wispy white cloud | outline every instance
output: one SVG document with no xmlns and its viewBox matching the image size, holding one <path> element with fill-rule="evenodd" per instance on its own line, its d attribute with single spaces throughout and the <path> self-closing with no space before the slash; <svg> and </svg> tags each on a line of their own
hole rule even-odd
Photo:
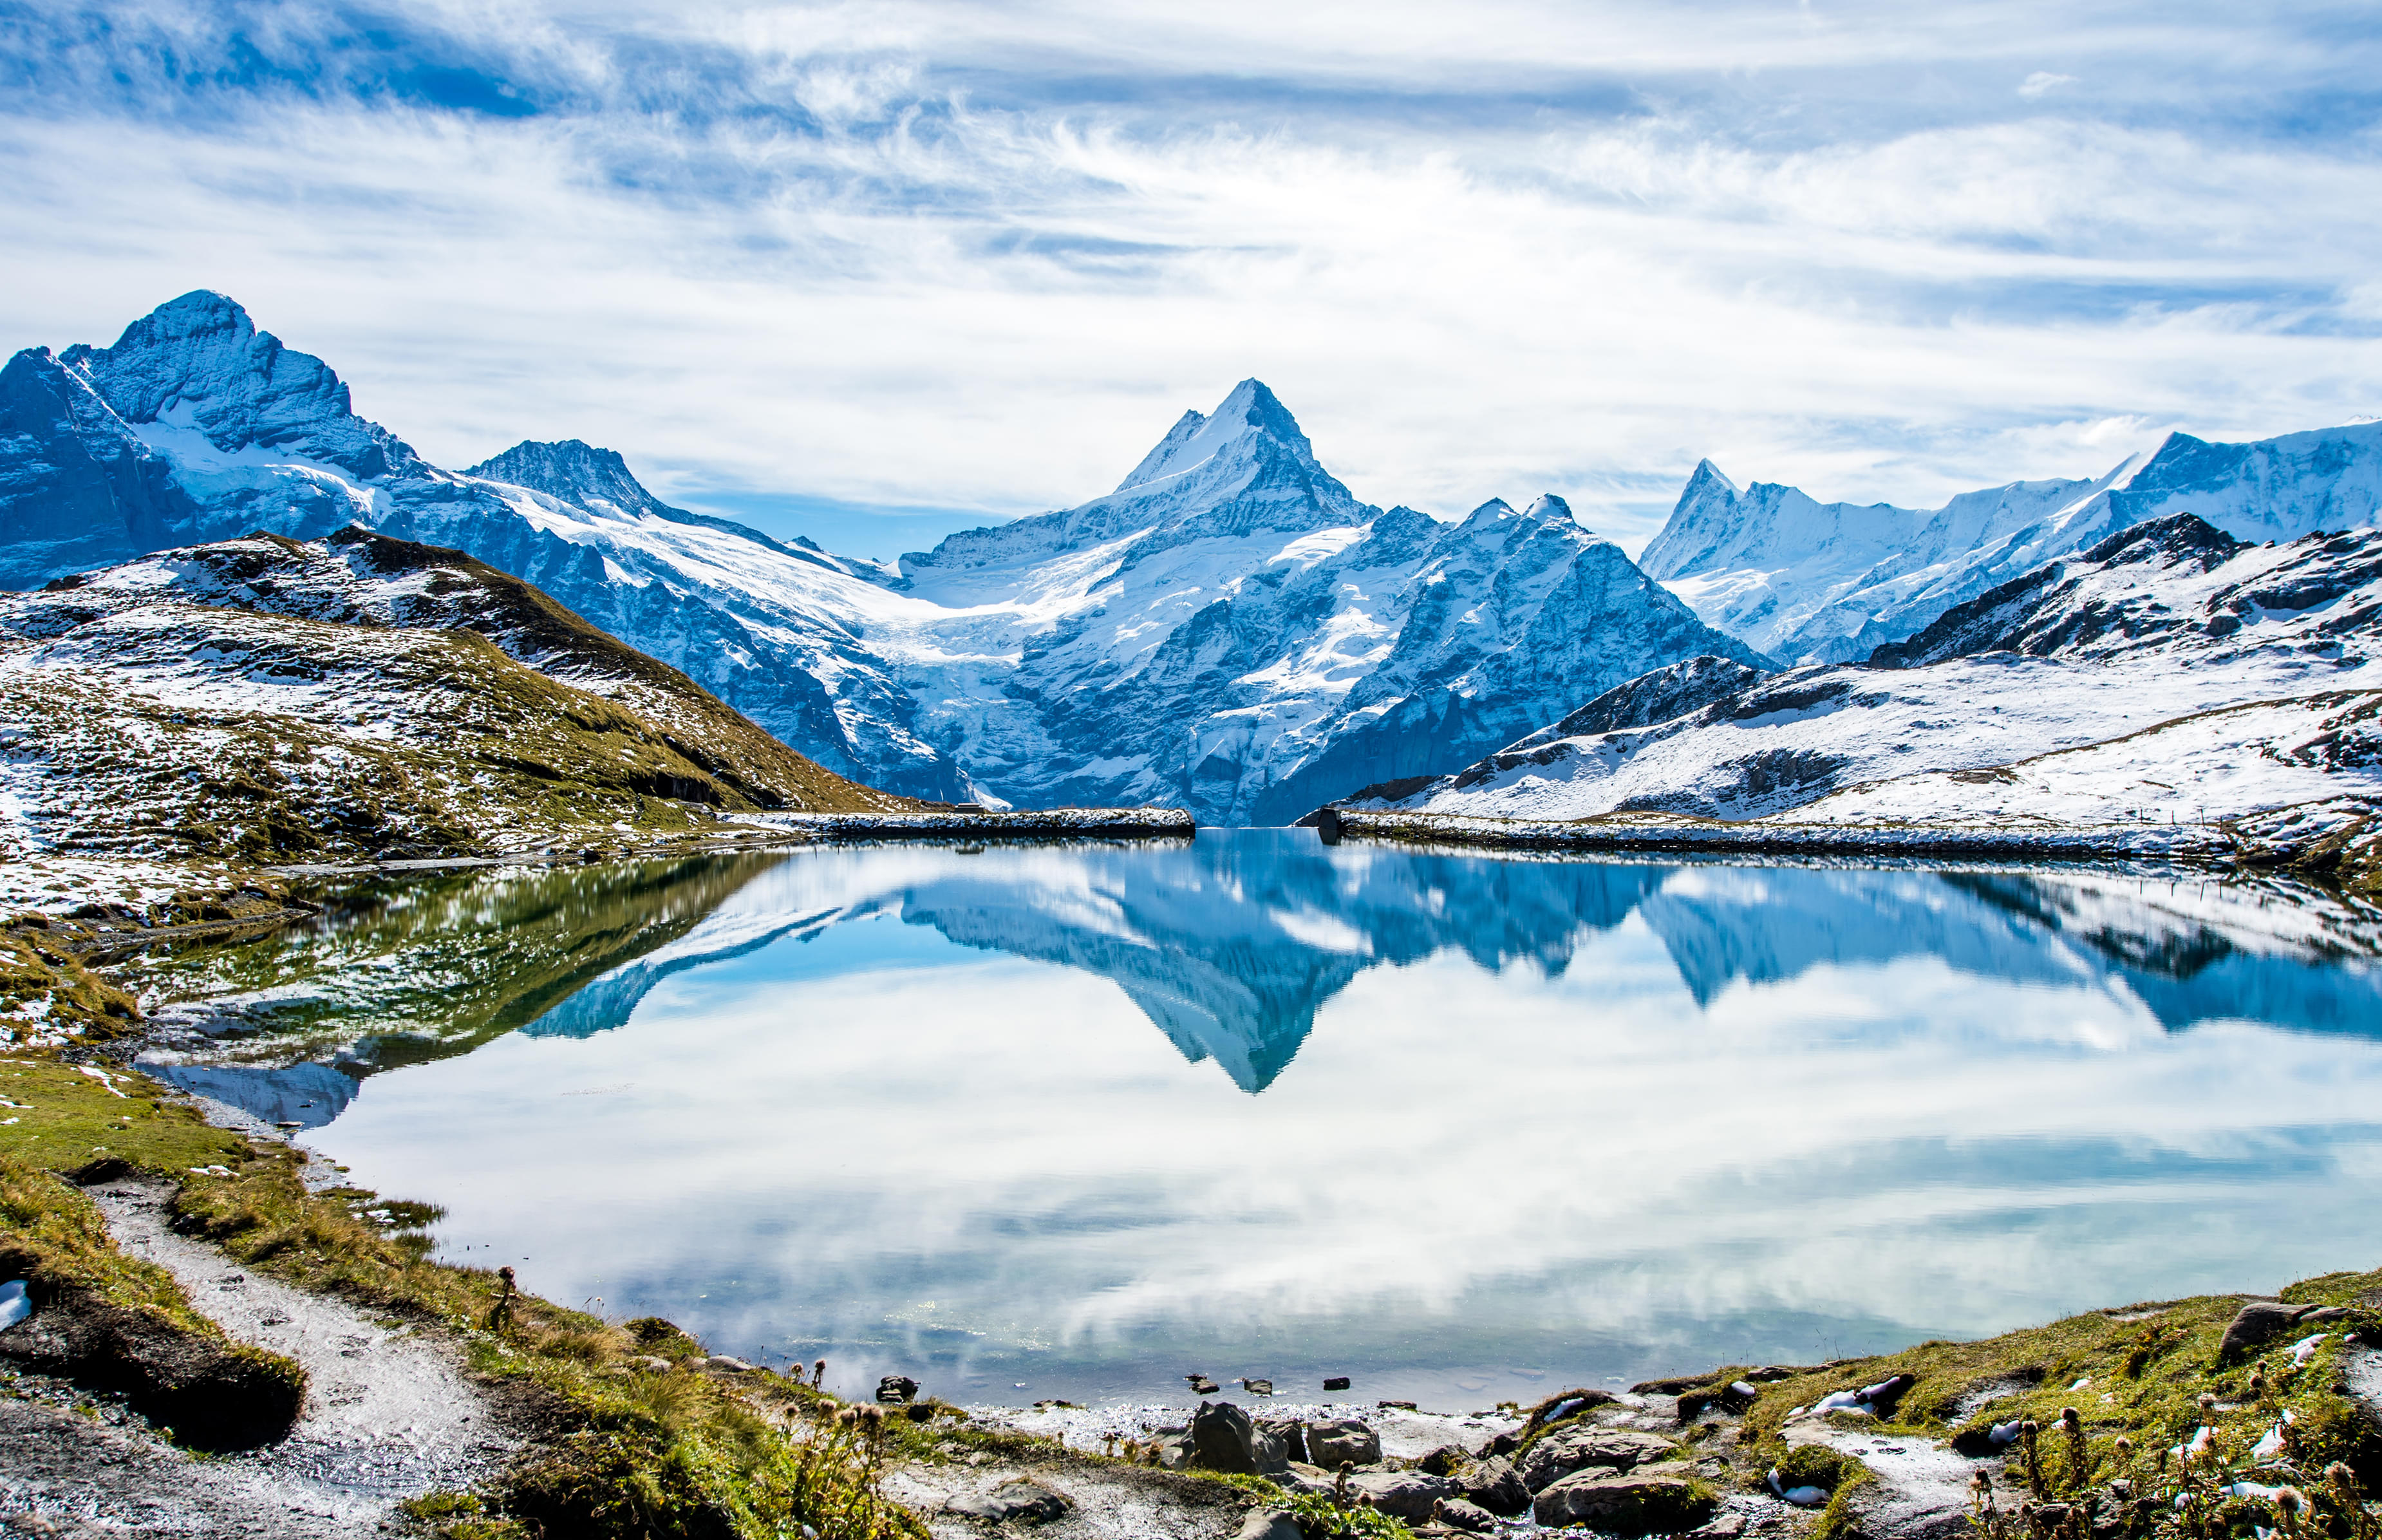
<svg viewBox="0 0 2382 1540">
<path fill-rule="evenodd" d="M 2211 436 L 2265 434 L 2343 419 L 2382 402 L 2382 343 L 2368 258 L 2382 229 L 2376 45 L 2347 6 L 2262 20 L 2212 8 L 2144 24 L 2134 7 L 2017 6 L 1984 13 L 1752 6 L 1205 7 L 859 4 L 681 10 L 419 5 L 381 24 L 298 5 L 249 13 L 171 0 L 129 14 L 0 30 L 0 68 L 13 66 L 0 334 L 20 345 L 102 339 L 174 292 L 217 287 L 350 377 L 360 405 L 445 463 L 465 463 L 523 436 L 607 441 L 682 499 L 783 492 L 838 506 L 952 510 L 943 524 L 1068 503 L 1105 488 L 1177 414 L 1253 373 L 1273 383 L 1360 496 L 1453 512 L 1490 496 L 1564 491 L 1599 527 L 1642 536 L 1697 456 L 1828 496 L 1915 501 L 2008 476 L 2094 473 L 2171 425 Z M 829 543 L 888 551 L 936 519 L 803 525 Z M 2050 56 L 2093 87 L 2013 92 L 2009 80 Z"/>
</svg>

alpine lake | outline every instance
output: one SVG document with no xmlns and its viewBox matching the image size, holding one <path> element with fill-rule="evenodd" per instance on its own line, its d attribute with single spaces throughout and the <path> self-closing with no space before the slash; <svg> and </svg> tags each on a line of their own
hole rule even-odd
<svg viewBox="0 0 2382 1540">
<path fill-rule="evenodd" d="M 1187 1374 L 1270 1378 L 1288 1395 L 1349 1374 L 1351 1395 L 1461 1411 L 1735 1361 L 1804 1362 L 1980 1334 L 2122 1301 L 2251 1289 L 2374 1262 L 2382 1212 L 2382 931 L 2374 911 L 2285 881 L 2074 869 L 1634 864 L 1320 842 L 1308 830 L 1210 831 L 1157 844 L 827 844 L 772 854 L 323 880 L 319 920 L 241 944 L 189 945 L 137 964 L 157 1016 L 185 1035 L 144 1067 L 275 1124 L 382 1195 L 436 1202 L 440 1258 L 516 1269 L 530 1290 L 618 1319 L 662 1314 L 724 1352 L 775 1365 L 827 1358 L 829 1387 L 859 1393 L 898 1372 L 958 1402 L 1180 1398 Z"/>
</svg>

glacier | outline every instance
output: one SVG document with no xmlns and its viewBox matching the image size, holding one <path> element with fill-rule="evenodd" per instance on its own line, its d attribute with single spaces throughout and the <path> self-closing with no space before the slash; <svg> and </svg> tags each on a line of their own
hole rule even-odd
<svg viewBox="0 0 2382 1540">
<path fill-rule="evenodd" d="M 460 473 L 439 468 L 352 410 L 348 388 L 323 361 L 284 347 L 227 296 L 199 290 L 137 320 L 113 346 L 20 351 L 0 373 L 0 585 L 21 587 L 159 550 L 263 532 L 313 541 L 355 523 L 397 538 L 460 549 L 546 591 L 603 631 L 675 667 L 828 769 L 904 795 L 998 807 L 1148 803 L 1189 808 L 1209 823 L 1283 823 L 1355 785 L 1449 770 L 1648 669 L 1704 654 L 1762 666 L 1766 656 L 1711 626 L 1553 496 L 1518 508 L 1492 498 L 1458 524 L 1362 503 L 1325 469 L 1288 410 L 1258 380 L 1243 380 L 1212 413 L 1186 413 L 1113 491 L 1076 507 L 958 535 L 891 564 L 851 559 L 662 503 L 615 453 L 579 442 L 523 443 Z"/>
<path fill-rule="evenodd" d="M 2097 479 L 2023 481 L 1961 494 L 1935 510 L 1820 502 L 1798 488 L 1763 482 L 1740 489 L 1707 460 L 1695 467 L 1665 524 L 1641 554 L 1641 565 L 1716 627 L 1773 656 L 1793 662 L 1846 662 L 1915 634 L 1950 608 L 2046 562 L 2084 549 L 2131 525 L 2188 511 L 2241 540 L 2263 542 L 2372 524 L 2382 511 L 2382 422 L 2365 422 L 2244 443 L 2215 443 L 2173 432 L 2153 451 L 2129 458 Z"/>
</svg>

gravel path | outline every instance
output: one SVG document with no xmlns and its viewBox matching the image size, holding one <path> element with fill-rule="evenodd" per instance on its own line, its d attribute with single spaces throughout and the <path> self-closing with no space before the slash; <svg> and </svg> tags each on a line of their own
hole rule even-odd
<svg viewBox="0 0 2382 1540">
<path fill-rule="evenodd" d="M 44 1399 L 0 1400 L 0 1523 L 31 1534 L 46 1520 L 60 1533 L 346 1536 L 379 1534 L 398 1500 L 439 1488 L 469 1485 L 522 1448 L 523 1435 L 499 1403 L 461 1371 L 450 1350 L 401 1324 L 380 1322 L 344 1301 L 299 1290 L 239 1267 L 208 1245 L 172 1233 L 166 1222 L 169 1188 L 127 1180 L 92 1189 L 122 1249 L 173 1272 L 195 1304 L 238 1338 L 296 1358 L 311 1377 L 307 1406 L 291 1435 L 262 1451 L 196 1461 L 128 1418 L 95 1420 Z"/>
</svg>

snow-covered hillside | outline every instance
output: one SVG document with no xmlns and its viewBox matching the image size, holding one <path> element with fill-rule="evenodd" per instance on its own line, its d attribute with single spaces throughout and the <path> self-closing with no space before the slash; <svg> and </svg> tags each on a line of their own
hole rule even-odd
<svg viewBox="0 0 2382 1540">
<path fill-rule="evenodd" d="M 1438 813 L 1562 819 L 1635 810 L 1748 820 L 1796 811 L 1797 822 L 2016 818 L 2071 823 L 2228 818 L 2338 795 L 2382 795 L 2382 742 L 2375 732 L 2374 690 L 2382 689 L 2382 530 L 2310 536 L 2285 545 L 2250 546 L 2188 514 L 2144 523 L 1952 610 L 1901 647 L 1880 649 L 1872 666 L 1809 665 L 1769 676 L 1713 659 L 1695 659 L 1634 681 L 1504 751 L 1404 797 L 1396 807 Z"/>
<path fill-rule="evenodd" d="M 1707 652 L 1758 662 L 1753 651 L 1715 632 L 1551 498 L 1519 511 L 1493 499 L 1459 525 L 1360 503 L 1323 468 L 1292 416 L 1261 383 L 1245 380 L 1212 414 L 1187 413 L 1115 491 L 1074 509 L 957 536 L 890 570 L 663 505 L 611 453 L 576 442 L 521 445 L 460 474 L 438 469 L 350 409 L 346 388 L 321 361 L 285 349 L 224 296 L 195 292 L 135 323 L 112 348 L 20 351 L 0 374 L 0 582 L 18 585 L 166 548 L 264 531 L 314 540 L 353 523 L 404 539 L 456 548 L 537 585 L 608 634 L 675 667 L 830 770 L 911 795 L 1037 804 L 1163 802 L 1222 822 L 1284 820 L 1369 780 L 1448 770 L 1646 669 Z"/>
<path fill-rule="evenodd" d="M 1913 634 L 1947 609 L 2047 561 L 2082 549 L 2131 524 L 2180 512 L 2193 513 L 2241 539 L 2289 541 L 2316 531 L 2369 526 L 2382 511 L 2382 423 L 2366 423 L 2241 444 L 2219 444 L 2173 433 L 2155 452 L 2127 460 L 2095 481 L 2028 481 L 1962 494 L 1937 510 L 1818 502 L 1798 488 L 1758 483 L 1741 491 L 1707 461 L 1697 466 L 1664 528 L 1643 552 L 1642 564 L 1713 624 L 1783 660 L 1849 662 Z"/>
<path fill-rule="evenodd" d="M 272 536 L 168 550 L 0 598 L 0 852 L 14 859 L 65 851 L 120 857 L 234 856 L 253 860 L 500 853 L 748 832 L 722 819 L 776 809 L 890 812 L 910 805 L 826 772 L 666 668 L 591 629 L 525 585 L 456 552 L 435 550 L 351 528 L 330 540 L 304 545 Z"/>
</svg>

